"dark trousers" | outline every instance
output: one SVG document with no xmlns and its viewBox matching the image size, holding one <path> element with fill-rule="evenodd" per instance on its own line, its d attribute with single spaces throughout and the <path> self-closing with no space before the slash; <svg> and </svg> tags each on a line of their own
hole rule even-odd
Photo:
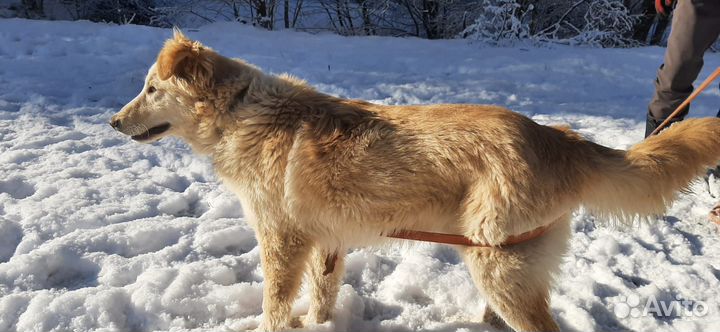
<svg viewBox="0 0 720 332">
<path fill-rule="evenodd" d="M 655 92 L 649 106 L 649 120 L 661 121 L 668 117 L 693 91 L 692 83 L 696 80 L 703 65 L 703 55 L 718 37 L 720 33 L 720 0 L 679 0 L 673 14 L 672 28 L 669 38 L 663 64 L 658 71 L 655 86 Z M 680 117 L 684 117 L 687 113 L 687 108 Z"/>
</svg>

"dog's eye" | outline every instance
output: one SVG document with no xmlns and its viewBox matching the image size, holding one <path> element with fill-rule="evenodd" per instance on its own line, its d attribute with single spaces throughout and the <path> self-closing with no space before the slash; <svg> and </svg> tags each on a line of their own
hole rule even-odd
<svg viewBox="0 0 720 332">
<path fill-rule="evenodd" d="M 157 89 L 153 86 L 149 86 L 147 90 L 147 93 L 154 93 L 156 90 Z"/>
</svg>

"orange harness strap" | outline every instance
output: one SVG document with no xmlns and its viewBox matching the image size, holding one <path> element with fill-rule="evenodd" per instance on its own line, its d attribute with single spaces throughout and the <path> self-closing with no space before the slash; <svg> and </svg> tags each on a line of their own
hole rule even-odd
<svg viewBox="0 0 720 332">
<path fill-rule="evenodd" d="M 387 235 L 387 237 L 411 240 L 437 243 L 455 245 L 478 247 L 501 247 L 514 245 L 534 239 L 544 234 L 553 224 L 549 224 L 521 234 L 509 236 L 506 241 L 496 246 L 485 243 L 476 243 L 464 236 L 460 235 L 440 233 L 409 230 L 401 230 L 391 234 Z"/>
<path fill-rule="evenodd" d="M 454 245 L 491 248 L 499 248 L 519 244 L 534 239 L 543 235 L 551 228 L 553 224 L 548 224 L 518 235 L 509 236 L 504 242 L 496 246 L 485 243 L 475 243 L 465 236 L 452 234 L 430 232 L 409 230 L 401 230 L 385 236 L 392 238 L 412 240 Z M 325 265 L 325 269 L 322 275 L 327 275 L 333 273 L 338 256 L 338 252 L 334 252 L 326 256 Z"/>
</svg>

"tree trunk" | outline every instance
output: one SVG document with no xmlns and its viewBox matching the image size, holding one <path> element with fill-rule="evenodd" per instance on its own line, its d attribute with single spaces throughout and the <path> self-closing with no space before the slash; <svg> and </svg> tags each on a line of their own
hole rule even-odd
<svg viewBox="0 0 720 332">
<path fill-rule="evenodd" d="M 342 12 L 341 5 L 341 1 L 343 0 L 335 0 L 335 11 L 339 26 L 343 31 L 338 32 L 341 34 L 346 35 L 347 35 L 347 33 L 348 29 L 346 28 L 343 11 Z"/>
<path fill-rule="evenodd" d="M 361 13 L 363 21 L 363 24 L 366 35 L 374 35 L 375 33 L 373 25 L 371 21 L 369 8 L 368 7 L 368 0 L 360 0 L 359 4 L 361 9 Z"/>
<path fill-rule="evenodd" d="M 36 19 L 37 18 L 43 18 L 45 17 L 43 0 L 22 0 L 22 9 L 26 18 Z"/>
<path fill-rule="evenodd" d="M 252 2 L 257 14 L 256 24 L 268 30 L 273 30 L 274 22 L 274 13 L 276 5 L 276 0 L 256 0 Z"/>
<path fill-rule="evenodd" d="M 268 29 L 270 30 L 274 30 L 274 23 L 275 13 L 277 6 L 277 0 L 269 0 L 269 7 L 267 23 L 268 21 Z"/>
<path fill-rule="evenodd" d="M 284 25 L 285 29 L 289 29 L 290 25 L 289 14 L 289 0 L 284 0 L 284 8 L 283 13 Z"/>
<path fill-rule="evenodd" d="M 533 15 L 535 11 L 534 4 L 535 0 L 521 0 L 520 3 L 520 17 L 527 20 L 528 24 L 529 34 L 533 36 L 537 29 L 536 24 Z M 531 10 L 530 6 L 534 6 Z"/>
<path fill-rule="evenodd" d="M 414 25 L 415 31 L 415 35 L 416 37 L 420 37 L 420 29 L 418 21 L 416 17 L 416 12 L 415 8 L 412 4 L 411 1 L 413 0 L 404 0 L 402 1 L 406 8 L 408 12 L 408 14 L 412 20 Z"/>
<path fill-rule="evenodd" d="M 233 17 L 235 21 L 240 21 L 240 11 L 238 6 L 236 2 L 234 1 L 232 1 Z"/>
<path fill-rule="evenodd" d="M 352 13 L 350 9 L 350 7 L 348 3 L 348 0 L 344 0 L 343 4 L 344 14 L 347 19 L 349 29 L 350 29 L 352 35 L 356 35 L 354 24 L 352 20 Z"/>
<path fill-rule="evenodd" d="M 422 20 L 426 33 L 426 37 L 429 39 L 437 39 L 441 37 L 439 33 L 439 21 L 440 5 L 439 0 L 423 0 L 422 3 L 423 8 L 422 11 Z"/>
<path fill-rule="evenodd" d="M 292 24 L 290 25 L 294 28 L 296 25 L 299 15 L 301 12 L 302 8 L 303 0 L 297 0 L 297 1 L 293 15 Z"/>
</svg>

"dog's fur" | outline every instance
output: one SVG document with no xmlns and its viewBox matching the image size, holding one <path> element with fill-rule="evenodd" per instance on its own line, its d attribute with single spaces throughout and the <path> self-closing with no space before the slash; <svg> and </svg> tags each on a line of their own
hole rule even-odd
<svg viewBox="0 0 720 332">
<path fill-rule="evenodd" d="M 433 231 L 465 235 L 473 241 L 497 245 L 512 236 L 551 224 L 550 230 L 541 237 L 510 247 L 457 247 L 488 304 L 484 319 L 497 324 L 504 322 L 515 330 L 557 330 L 548 305 L 549 287 L 569 237 L 569 214 L 582 204 L 601 213 L 623 217 L 662 213 L 667 203 L 699 173 L 720 158 L 720 119 L 687 120 L 623 152 L 588 142 L 567 128 L 542 126 L 521 115 L 496 106 L 470 105 L 386 106 L 328 96 L 291 77 L 267 75 L 249 64 L 222 56 L 176 31 L 173 39 L 168 40 L 148 74 L 143 91 L 113 118 L 116 127 L 125 134 L 136 135 L 165 122 L 171 129 L 142 140 L 149 142 L 170 134 L 182 138 L 198 152 L 209 155 L 219 176 L 238 196 L 259 241 L 265 279 L 262 330 L 279 330 L 289 327 L 291 307 L 299 289 L 303 272 L 309 271 L 312 298 L 305 324 L 320 323 L 330 319 L 343 273 L 343 254 L 347 248 L 383 242 L 381 235 L 401 229 Z M 333 273 L 323 275 L 327 255 L 340 253 Z"/>
</svg>

